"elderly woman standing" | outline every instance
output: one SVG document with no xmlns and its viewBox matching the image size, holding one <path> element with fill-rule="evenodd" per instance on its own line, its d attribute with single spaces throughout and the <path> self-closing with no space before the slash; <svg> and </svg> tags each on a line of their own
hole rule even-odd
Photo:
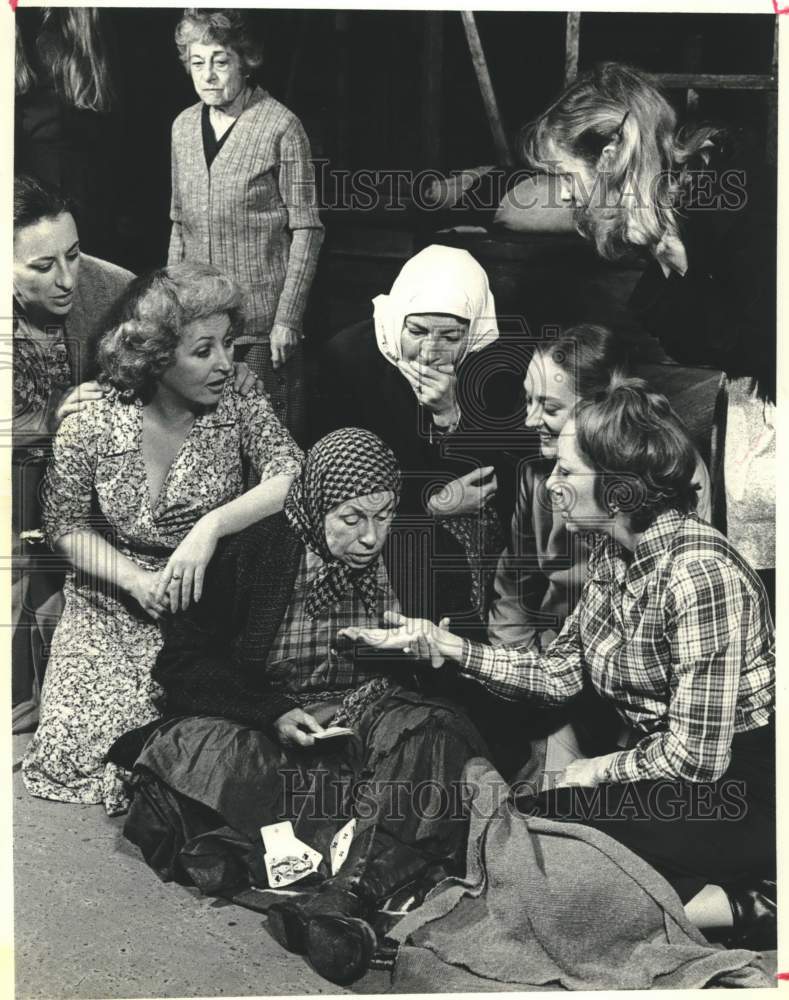
<svg viewBox="0 0 789 1000">
<path fill-rule="evenodd" d="M 261 47 L 252 39 L 244 15 L 237 10 L 187 9 L 174 34 L 180 58 L 191 77 L 200 101 L 180 114 L 172 127 L 172 230 L 168 258 L 169 265 L 183 260 L 214 264 L 238 282 L 246 298 L 246 325 L 236 344 L 240 355 L 263 380 L 278 415 L 290 430 L 301 429 L 304 422 L 302 320 L 323 237 L 317 206 L 309 142 L 299 119 L 266 92 L 250 82 L 250 75 L 262 62 Z"/>
<path fill-rule="evenodd" d="M 114 389 L 65 418 L 57 435 L 45 489 L 44 522 L 50 544 L 65 555 L 74 568 L 65 581 L 65 610 L 56 630 L 42 697 L 41 723 L 23 761 L 24 782 L 32 794 L 61 801 L 104 804 L 110 813 L 121 811 L 127 799 L 117 770 L 103 761 L 111 742 L 134 722 L 143 723 L 157 717 L 151 671 L 161 643 L 160 618 L 200 599 L 205 570 L 219 540 L 280 509 L 300 461 L 301 454 L 263 396 L 240 397 L 231 380 L 233 333 L 244 328 L 240 292 L 234 283 L 211 267 L 182 264 L 134 281 L 121 301 L 99 348 L 100 365 Z M 260 484 L 242 496 L 245 460 L 254 469 Z"/>
</svg>

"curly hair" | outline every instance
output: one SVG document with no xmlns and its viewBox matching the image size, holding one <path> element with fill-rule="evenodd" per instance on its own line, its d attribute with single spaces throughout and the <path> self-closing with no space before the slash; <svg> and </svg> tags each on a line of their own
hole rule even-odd
<svg viewBox="0 0 789 1000">
<path fill-rule="evenodd" d="M 244 320 L 241 291 L 235 282 L 211 266 L 188 263 L 179 263 L 133 280 L 116 304 L 108 317 L 107 328 L 98 345 L 98 361 L 103 376 L 127 398 L 145 398 L 151 391 L 157 379 L 173 362 L 175 351 L 185 326 L 197 320 L 220 314 L 228 315 L 230 322 L 230 331 L 234 337 L 242 331 Z"/>
<path fill-rule="evenodd" d="M 697 488 L 693 482 L 698 456 L 684 426 L 665 396 L 650 391 L 642 379 L 615 376 L 607 389 L 577 404 L 574 414 L 576 447 L 587 463 L 597 470 L 594 487 L 597 504 L 610 512 L 614 508 L 630 516 L 632 529 L 637 532 L 646 530 L 663 511 L 673 508 L 687 514 L 697 507 Z"/>
<path fill-rule="evenodd" d="M 522 132 L 522 153 L 529 166 L 555 173 L 555 163 L 567 152 L 582 159 L 591 169 L 596 182 L 592 201 L 576 210 L 576 224 L 582 235 L 594 241 L 599 254 L 610 260 L 621 256 L 634 244 L 632 233 L 639 232 L 639 243 L 654 247 L 672 223 L 675 207 L 688 180 L 688 166 L 698 158 L 704 144 L 724 134 L 712 124 L 678 130 L 676 113 L 648 74 L 632 67 L 608 61 L 583 74 L 563 90 L 551 106 Z"/>
<path fill-rule="evenodd" d="M 177 26 L 175 32 L 175 41 L 179 58 L 189 73 L 189 46 L 194 43 L 204 44 L 212 42 L 232 50 L 239 56 L 243 67 L 248 73 L 260 67 L 263 60 L 263 52 L 261 42 L 253 36 L 246 18 L 242 12 L 235 9 L 187 8 Z"/>
</svg>

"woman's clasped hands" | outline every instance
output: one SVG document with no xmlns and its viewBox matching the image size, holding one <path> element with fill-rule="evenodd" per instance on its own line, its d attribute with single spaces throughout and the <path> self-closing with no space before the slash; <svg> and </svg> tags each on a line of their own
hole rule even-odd
<svg viewBox="0 0 789 1000">
<path fill-rule="evenodd" d="M 437 626 L 425 619 L 413 619 L 394 612 L 386 612 L 383 619 L 391 627 L 375 628 L 350 627 L 340 630 L 339 635 L 344 636 L 354 641 L 361 642 L 382 651 L 400 651 L 414 658 L 430 661 L 432 668 L 440 668 L 447 659 L 459 660 L 462 655 L 462 640 L 448 631 L 449 619 L 443 617 Z"/>
</svg>

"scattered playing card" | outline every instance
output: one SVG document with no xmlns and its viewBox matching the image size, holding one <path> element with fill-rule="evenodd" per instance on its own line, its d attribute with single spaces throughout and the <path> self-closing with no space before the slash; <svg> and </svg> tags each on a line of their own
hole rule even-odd
<svg viewBox="0 0 789 1000">
<path fill-rule="evenodd" d="M 280 855 L 264 853 L 264 861 L 270 888 L 275 888 L 289 885 L 313 873 L 317 867 L 307 853 L 303 852 L 300 856 L 289 854 Z"/>
<path fill-rule="evenodd" d="M 282 887 L 297 881 L 316 871 L 322 859 L 322 854 L 294 836 L 291 821 L 260 827 L 265 850 L 264 859 L 270 888 Z"/>
<path fill-rule="evenodd" d="M 324 740 L 353 735 L 353 730 L 347 727 L 333 726 L 325 729 L 320 733 L 313 733 L 315 740 Z"/>
<path fill-rule="evenodd" d="M 332 876 L 336 875 L 344 863 L 354 837 L 356 825 L 356 821 L 354 817 L 340 829 L 332 840 L 330 847 L 330 863 Z"/>
</svg>

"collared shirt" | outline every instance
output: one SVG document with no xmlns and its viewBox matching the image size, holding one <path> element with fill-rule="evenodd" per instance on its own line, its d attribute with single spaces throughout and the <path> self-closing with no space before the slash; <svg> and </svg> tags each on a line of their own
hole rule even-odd
<svg viewBox="0 0 789 1000">
<path fill-rule="evenodd" d="M 772 716 L 774 701 L 774 637 L 766 597 L 757 577 L 723 535 L 694 516 L 668 510 L 643 534 L 632 559 L 610 538 L 597 539 L 591 550 L 587 580 L 579 603 L 546 653 L 509 647 L 492 648 L 465 642 L 461 668 L 500 695 L 514 699 L 529 694 L 558 705 L 580 693 L 585 673 L 602 696 L 611 701 L 624 722 L 642 735 L 633 748 L 614 755 L 611 771 L 613 781 L 633 781 L 665 777 L 702 781 L 716 781 L 727 769 L 733 734 L 764 726 Z"/>
<path fill-rule="evenodd" d="M 338 640 L 337 632 L 344 627 L 378 627 L 385 611 L 399 612 L 399 603 L 391 588 L 383 561 L 379 558 L 377 566 L 377 598 L 375 610 L 369 614 L 360 595 L 352 588 L 324 614 L 312 619 L 306 612 L 306 602 L 313 582 L 323 565 L 321 558 L 307 547 L 297 572 L 292 599 L 270 650 L 266 666 L 266 674 L 273 687 L 296 696 L 309 694 L 309 699 L 338 697 L 381 674 L 372 655 L 368 666 L 364 665 L 363 653 L 352 644 Z"/>
</svg>

